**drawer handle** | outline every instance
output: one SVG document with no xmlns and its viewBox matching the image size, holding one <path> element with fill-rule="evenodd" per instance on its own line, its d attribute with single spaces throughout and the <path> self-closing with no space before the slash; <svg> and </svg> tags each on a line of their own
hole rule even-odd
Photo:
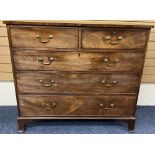
<svg viewBox="0 0 155 155">
<path fill-rule="evenodd" d="M 111 82 L 108 82 L 104 80 L 102 80 L 102 84 L 106 86 L 107 87 L 111 87 L 113 86 L 118 82 L 115 80 Z"/>
<path fill-rule="evenodd" d="M 43 43 L 47 43 L 51 40 L 49 39 L 53 39 L 53 36 L 51 35 L 49 35 L 47 40 L 41 40 L 43 39 L 39 36 L 41 35 L 36 35 L 36 37 L 39 41 L 39 42 Z"/>
<path fill-rule="evenodd" d="M 45 107 L 45 110 L 49 110 L 53 109 L 56 105 L 56 103 L 54 102 L 52 103 L 46 104 L 42 103 L 41 105 L 44 109 Z"/>
<path fill-rule="evenodd" d="M 53 63 L 54 59 L 53 57 L 38 57 L 38 62 L 40 62 L 44 65 L 50 65 L 51 63 L 52 61 Z"/>
<path fill-rule="evenodd" d="M 113 45 L 116 45 L 120 43 L 123 39 L 123 37 L 122 36 L 118 36 L 115 41 L 112 40 L 112 36 L 107 36 L 105 37 L 108 42 Z"/>
<path fill-rule="evenodd" d="M 119 59 L 115 59 L 112 63 L 107 57 L 106 59 L 105 57 L 104 62 L 108 67 L 113 67 L 117 65 L 117 64 L 120 60 Z"/>
<path fill-rule="evenodd" d="M 100 107 L 101 107 L 105 110 L 110 110 L 113 106 L 114 108 L 114 104 L 113 103 L 108 106 L 110 107 L 106 107 L 102 102 L 100 105 Z"/>
<path fill-rule="evenodd" d="M 42 87 L 50 87 L 56 82 L 53 80 L 47 81 L 41 80 L 38 81 L 44 86 Z"/>
</svg>

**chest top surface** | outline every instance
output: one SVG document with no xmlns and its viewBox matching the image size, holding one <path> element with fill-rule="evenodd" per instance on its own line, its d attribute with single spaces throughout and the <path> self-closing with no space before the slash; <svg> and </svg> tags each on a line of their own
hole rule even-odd
<svg viewBox="0 0 155 155">
<path fill-rule="evenodd" d="M 128 24 L 129 23 L 125 24 L 126 23 L 121 24 L 120 22 L 116 21 L 112 21 L 96 20 L 39 20 L 41 21 L 37 20 L 24 20 L 26 21 L 22 20 L 17 20 L 15 21 L 5 21 L 2 23 L 9 25 L 33 25 L 31 26 L 35 25 L 42 26 L 42 25 L 47 26 L 65 26 L 80 27 L 84 26 L 89 27 L 112 27 L 129 28 L 152 28 L 155 26 L 151 25 L 147 25 L 149 24 L 145 25 L 139 24 L 135 23 L 137 24 L 132 23 Z"/>
</svg>

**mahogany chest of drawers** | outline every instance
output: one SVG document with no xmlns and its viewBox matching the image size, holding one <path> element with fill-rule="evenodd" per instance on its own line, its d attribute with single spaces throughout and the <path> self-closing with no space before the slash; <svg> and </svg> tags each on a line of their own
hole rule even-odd
<svg viewBox="0 0 155 155">
<path fill-rule="evenodd" d="M 135 114 L 137 101 L 144 63 L 145 57 L 151 26 L 149 25 L 116 25 L 106 24 L 102 21 L 48 21 L 5 21 L 4 23 L 7 25 L 11 55 L 18 108 L 18 132 L 23 132 L 25 124 L 28 120 L 41 119 L 116 119 L 128 122 L 128 129 L 133 131 L 135 122 Z"/>
</svg>

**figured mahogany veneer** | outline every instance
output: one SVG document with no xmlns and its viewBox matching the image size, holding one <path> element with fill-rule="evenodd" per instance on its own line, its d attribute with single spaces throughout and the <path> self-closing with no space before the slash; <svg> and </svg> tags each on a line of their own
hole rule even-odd
<svg viewBox="0 0 155 155">
<path fill-rule="evenodd" d="M 134 107 L 136 100 L 136 96 L 111 96 L 109 99 L 109 96 L 85 96 L 57 95 L 35 95 L 37 96 L 31 95 L 19 95 L 20 106 L 21 116 L 73 116 L 123 116 L 133 116 L 134 112 Z"/>
<path fill-rule="evenodd" d="M 116 29 L 108 28 L 110 29 L 95 30 L 97 29 L 91 30 L 82 30 L 82 47 L 85 48 L 101 48 L 108 49 L 106 48 L 115 49 L 136 49 L 134 48 L 142 49 L 145 47 L 147 35 L 147 30 L 137 30 L 137 32 L 134 28 L 134 30 L 124 29 Z"/>
<path fill-rule="evenodd" d="M 31 27 L 12 27 L 10 32 L 12 37 L 12 47 L 20 47 L 18 48 L 25 47 L 29 47 L 33 48 L 37 47 L 54 48 L 77 48 L 78 46 L 78 29 L 72 28 L 57 28 L 59 27 L 54 28 L 42 27 L 43 28 Z"/>
<path fill-rule="evenodd" d="M 28 120 L 35 119 L 117 119 L 127 121 L 129 130 L 134 130 L 136 106 L 144 63 L 145 57 L 151 26 L 147 25 L 116 25 L 104 24 L 98 21 L 88 21 L 75 22 L 55 21 L 51 22 L 43 21 L 4 21 L 7 25 L 11 55 L 18 107 L 18 132 L 23 132 L 25 124 Z"/>
<path fill-rule="evenodd" d="M 137 75 L 117 74 L 101 74 L 93 73 L 95 74 L 87 73 L 74 73 L 66 72 L 68 73 L 59 72 L 51 73 L 47 72 L 43 71 L 45 72 L 36 72 L 38 73 L 30 72 L 20 72 L 16 74 L 17 80 L 17 85 L 19 93 L 70 93 L 79 94 L 77 93 L 84 94 L 82 93 L 89 94 L 101 94 L 120 93 L 131 93 L 136 94 L 138 89 L 138 83 L 139 79 Z"/>
<path fill-rule="evenodd" d="M 143 63 L 143 58 L 144 56 L 142 50 L 138 53 L 128 52 L 125 51 L 125 53 L 121 52 L 74 52 L 70 52 L 40 51 L 14 51 L 15 68 L 18 70 L 51 70 L 56 71 L 54 70 L 61 71 L 100 71 L 98 72 L 105 71 L 121 71 L 136 72 L 134 73 L 140 72 L 142 63 Z"/>
</svg>

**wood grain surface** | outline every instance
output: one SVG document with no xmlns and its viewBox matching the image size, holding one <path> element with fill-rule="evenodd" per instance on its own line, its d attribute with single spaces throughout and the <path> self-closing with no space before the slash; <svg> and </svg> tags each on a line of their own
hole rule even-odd
<svg viewBox="0 0 155 155">
<path fill-rule="evenodd" d="M 115 118 L 116 117 L 128 117 L 127 121 L 129 130 L 134 130 L 136 106 L 144 63 L 145 55 L 150 33 L 151 26 L 137 25 L 126 26 L 118 25 L 112 25 L 110 26 L 96 23 L 96 28 L 89 28 L 95 24 L 85 23 L 85 28 L 83 22 L 78 25 L 75 23 L 54 23 L 59 25 L 59 27 L 55 27 L 49 22 L 47 27 L 46 25 L 39 26 L 39 22 L 34 26 L 28 22 L 29 26 L 19 21 L 5 22 L 12 25 L 7 25 L 9 39 L 9 43 L 11 50 L 11 58 L 13 66 L 13 72 L 17 98 L 19 119 L 18 120 L 18 130 L 23 132 L 26 118 L 22 120 L 22 116 L 37 117 L 46 116 L 61 116 L 65 117 L 70 116 L 95 116 L 95 117 L 99 116 Z M 69 27 L 72 25 L 77 26 L 75 27 Z M 19 23 L 23 25 L 18 26 Z M 66 26 L 65 28 L 60 26 Z"/>
<path fill-rule="evenodd" d="M 142 82 L 146 83 L 154 83 L 155 81 L 155 77 L 154 79 L 155 74 L 154 69 L 155 71 L 155 65 L 152 65 L 152 61 L 154 61 L 155 63 L 155 29 L 153 28 L 152 27 L 150 36 L 148 49 L 146 55 L 146 62 L 145 64 L 147 67 L 144 67 L 143 78 L 142 77 Z M 0 57 L 5 55 L 9 57 L 7 59 L 11 58 L 10 57 L 10 51 L 8 45 L 8 40 L 6 40 L 7 33 L 6 30 L 6 25 L 2 23 L 4 22 L 2 21 L 0 21 Z M 138 20 L 130 21 L 124 21 L 126 20 L 118 21 L 120 20 L 114 21 L 109 20 L 107 21 L 98 21 L 101 23 L 118 24 L 123 25 L 147 25 L 152 24 L 150 25 L 155 25 L 155 20 L 142 20 L 136 21 Z M 0 64 L 2 64 L 3 68 L 1 66 L 0 69 L 0 80 L 4 80 L 5 81 L 9 80 L 13 80 L 12 75 L 11 76 L 12 72 L 10 69 L 11 67 L 11 63 L 3 63 L 4 62 L 2 59 L 2 62 L 0 60 Z M 5 73 L 1 71 L 1 70 L 6 70 L 10 72 L 6 73 Z M 7 46 L 4 46 L 4 42 L 6 44 Z M 150 69 L 149 67 L 148 69 L 148 66 L 152 68 Z M 70 22 L 72 21 L 67 21 Z M 91 20 L 90 22 L 92 22 Z"/>
<path fill-rule="evenodd" d="M 60 96 L 54 95 L 24 95 L 19 95 L 20 106 L 21 116 L 132 116 L 134 112 L 134 106 L 136 101 L 136 97 L 134 96 L 78 96 L 74 96 L 68 95 L 70 96 L 58 95 Z"/>
<path fill-rule="evenodd" d="M 20 21 L 19 20 L 17 21 L 6 21 L 2 22 L 5 24 L 16 25 L 32 25 L 37 26 L 35 25 L 41 26 L 39 25 L 56 26 L 68 26 L 75 27 L 73 26 L 79 27 L 83 26 L 90 27 L 110 27 L 125 28 L 129 28 L 127 27 L 134 28 L 143 28 L 141 29 L 148 28 L 153 28 L 154 26 L 153 24 L 149 22 L 150 23 L 144 24 L 136 22 L 126 22 L 122 23 L 122 22 L 115 20 L 117 21 L 113 21 L 107 20 L 108 21 L 102 20 L 39 20 L 41 21 L 33 20 L 29 21 L 31 20 L 22 21 L 24 20 Z"/>
<path fill-rule="evenodd" d="M 78 30 L 75 28 L 57 28 L 39 27 L 41 28 L 33 27 L 13 27 L 11 28 L 12 46 L 15 47 L 30 47 L 55 48 L 77 48 L 78 46 Z M 36 38 L 37 34 L 40 38 Z M 52 38 L 50 39 L 49 37 L 51 34 Z"/>
<path fill-rule="evenodd" d="M 116 29 L 106 28 L 108 29 L 97 30 L 93 29 L 95 30 L 87 29 L 89 30 L 82 30 L 82 47 L 85 48 L 101 48 L 122 49 L 131 49 L 138 48 L 142 49 L 145 47 L 145 43 L 146 39 L 147 31 L 144 30 L 140 31 L 124 29 Z M 118 38 L 121 37 L 121 40 Z M 111 38 L 106 38 L 109 37 Z"/>
<path fill-rule="evenodd" d="M 138 89 L 138 80 L 139 80 L 138 76 L 134 75 L 120 74 L 101 74 L 93 73 L 95 74 L 89 73 L 74 73 L 66 72 L 68 73 L 59 72 L 51 73 L 47 72 L 43 71 L 45 72 L 23 72 L 17 73 L 17 81 L 18 89 L 19 93 L 73 93 L 78 94 L 76 93 L 95 94 L 101 94 L 122 93 L 136 93 Z M 113 81 L 116 81 L 116 84 L 113 83 Z M 103 81 L 107 82 L 105 83 L 101 82 Z M 106 86 L 106 85 L 110 85 L 111 86 Z M 42 82 L 39 81 L 42 80 Z M 53 82 L 50 81 L 55 81 Z"/>
<path fill-rule="evenodd" d="M 15 50 L 14 55 L 15 66 L 17 70 L 47 70 L 68 71 L 122 71 L 139 72 L 141 69 L 141 65 L 143 61 L 143 51 L 139 53 L 127 52 L 128 51 L 120 52 L 119 54 L 119 51 L 115 52 L 109 52 L 111 51 L 97 53 L 99 52 L 64 52 L 44 51 L 16 51 Z M 41 57 L 42 61 L 37 60 Z"/>
</svg>

